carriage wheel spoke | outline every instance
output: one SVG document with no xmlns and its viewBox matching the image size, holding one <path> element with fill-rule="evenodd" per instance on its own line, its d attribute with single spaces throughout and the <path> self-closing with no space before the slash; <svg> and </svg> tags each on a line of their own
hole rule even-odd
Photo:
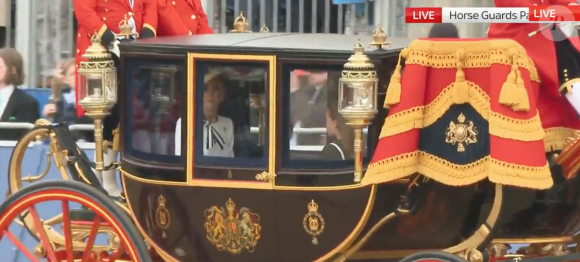
<svg viewBox="0 0 580 262">
<path fill-rule="evenodd" d="M 46 232 L 37 212 L 34 207 L 34 206 L 28 208 L 29 213 L 31 216 L 35 226 L 38 230 L 38 234 L 41 240 L 46 251 L 46 253 L 48 257 L 51 261 L 57 261 L 56 256 Z"/>
<path fill-rule="evenodd" d="M 7 230 L 3 230 L 2 235 L 7 237 L 31 262 L 39 262 L 39 260 L 26 248 L 24 244 L 15 237 L 11 232 Z"/>
<path fill-rule="evenodd" d="M 121 243 L 121 244 L 117 250 L 109 257 L 109 262 L 114 262 L 121 257 L 122 254 L 126 251 L 125 247 L 123 243 Z"/>
<path fill-rule="evenodd" d="M 67 262 L 73 262 L 74 260 L 73 254 L 74 252 L 72 241 L 72 236 L 70 219 L 69 210 L 69 202 L 67 201 L 62 201 L 61 206 L 62 204 L 63 220 L 63 230 L 65 242 L 66 251 L 67 255 Z"/>
<path fill-rule="evenodd" d="M 96 215 L 93 221 L 92 227 L 90 233 L 90 235 L 85 248 L 82 259 L 82 262 L 88 262 L 91 257 L 92 250 L 95 242 L 98 230 L 100 226 L 101 221 L 101 217 L 97 215 Z"/>
</svg>

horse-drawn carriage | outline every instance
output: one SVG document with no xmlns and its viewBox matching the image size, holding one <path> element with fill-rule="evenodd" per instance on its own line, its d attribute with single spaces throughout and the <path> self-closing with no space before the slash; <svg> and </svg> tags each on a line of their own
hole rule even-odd
<svg viewBox="0 0 580 262">
<path fill-rule="evenodd" d="M 55 125 L 42 120 L 17 144 L 10 162 L 10 195 L 0 207 L 0 235 L 3 241 L 11 241 L 30 261 L 246 261 L 250 262 L 347 261 L 464 261 L 479 262 L 506 258 L 507 243 L 529 243 L 539 251 L 527 255 L 565 254 L 577 231 L 577 179 L 560 179 L 560 171 L 546 164 L 542 127 L 537 117 L 532 93 L 539 87 L 534 65 L 517 43 L 507 40 L 485 40 L 453 41 L 389 39 L 379 27 L 371 38 L 344 35 L 272 33 L 224 34 L 147 39 L 121 45 L 120 91 L 116 97 L 116 72 L 109 54 L 96 37 L 79 71 L 86 93 L 81 104 L 96 121 L 96 158 L 94 162 L 75 144 L 74 135 L 63 125 Z M 48 139 L 52 161 L 67 181 L 40 181 L 47 173 L 32 177 L 22 175 L 23 156 L 30 141 Z M 103 163 L 100 122 L 115 102 L 120 104 L 120 131 L 116 143 L 122 152 L 120 163 Z M 119 168 L 124 194 L 111 198 L 93 171 Z M 9 229 L 15 223 L 25 228 L 40 243 L 30 252 Z M 53 218 L 42 218 L 34 206 L 47 201 L 58 201 L 62 211 Z M 244 20 L 238 20 L 234 33 L 245 33 Z M 302 132 L 326 128 L 322 135 Z"/>
</svg>

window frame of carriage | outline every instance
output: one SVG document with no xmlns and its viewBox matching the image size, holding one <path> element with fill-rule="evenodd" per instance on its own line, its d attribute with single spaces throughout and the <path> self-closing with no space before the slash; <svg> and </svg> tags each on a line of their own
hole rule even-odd
<svg viewBox="0 0 580 262">
<path fill-rule="evenodd" d="M 207 59 L 205 58 L 195 58 L 194 65 L 195 70 L 193 76 L 195 84 L 193 99 L 187 102 L 195 101 L 194 106 L 194 155 L 193 163 L 197 167 L 209 167 L 214 168 L 219 167 L 268 168 L 269 162 L 268 158 L 269 154 L 269 132 L 270 124 L 269 117 L 270 113 L 269 111 L 270 99 L 269 101 L 270 87 L 269 82 L 270 78 L 269 61 L 241 60 L 229 60 L 214 58 Z M 239 157 L 234 155 L 234 157 L 212 157 L 203 155 L 203 136 L 198 134 L 203 134 L 203 95 L 205 88 L 204 77 L 209 67 L 251 67 L 254 69 L 263 69 L 266 75 L 264 90 L 264 99 L 265 105 L 264 118 L 265 122 L 264 135 L 264 141 L 262 149 L 262 158 L 257 158 Z M 187 132 L 182 133 L 182 141 L 187 141 Z M 189 146 L 182 143 L 182 151 Z M 226 93 L 229 87 L 225 86 Z M 187 112 L 185 112 L 186 117 L 187 119 Z"/>
<path fill-rule="evenodd" d="M 337 170 L 335 171 L 350 169 L 354 167 L 354 159 L 340 160 L 328 160 L 318 159 L 314 160 L 298 159 L 290 159 L 290 136 L 289 131 L 291 106 L 290 105 L 290 83 L 291 73 L 296 70 L 313 71 L 342 71 L 344 64 L 324 63 L 315 63 L 307 64 L 295 62 L 285 62 L 279 64 L 280 75 L 279 84 L 281 90 L 278 95 L 280 95 L 283 106 L 280 120 L 282 129 L 281 134 L 281 146 L 280 144 L 282 163 L 280 171 L 286 173 L 285 171 L 291 172 L 295 170 Z M 363 165 L 368 165 L 375 147 L 374 139 L 376 130 L 371 124 L 367 128 L 368 132 L 366 142 L 367 150 L 366 154 L 363 158 Z"/>
<path fill-rule="evenodd" d="M 132 116 L 133 110 L 133 76 L 132 72 L 135 68 L 152 67 L 173 66 L 177 68 L 175 80 L 174 96 L 186 97 L 187 91 L 186 86 L 187 80 L 187 76 L 186 72 L 187 64 L 182 57 L 156 57 L 155 61 L 151 61 L 151 57 L 135 56 L 126 56 L 123 60 L 122 68 L 124 73 L 122 78 L 125 96 L 121 101 L 126 101 L 125 112 L 125 116 Z M 144 152 L 133 148 L 132 139 L 133 132 L 127 132 L 132 129 L 133 123 L 131 117 L 127 117 L 124 121 L 125 125 L 123 129 L 128 131 L 122 133 L 123 138 L 122 143 L 125 145 L 121 148 L 128 157 L 149 162 L 175 166 L 183 164 L 182 157 L 177 155 L 169 154 L 169 155 L 150 152 Z M 179 112 L 182 119 L 186 118 L 186 110 L 185 112 L 186 101 L 181 100 L 180 108 Z M 150 79 L 146 84 L 150 84 Z M 174 141 L 169 141 L 169 143 L 174 143 Z M 151 123 L 154 121 L 151 118 Z"/>
</svg>

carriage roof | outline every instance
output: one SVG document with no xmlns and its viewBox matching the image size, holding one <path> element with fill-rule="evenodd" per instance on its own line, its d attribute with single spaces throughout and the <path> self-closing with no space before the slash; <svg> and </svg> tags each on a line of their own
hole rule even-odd
<svg viewBox="0 0 580 262">
<path fill-rule="evenodd" d="M 398 38 L 387 39 L 393 44 L 381 50 L 377 50 L 372 47 L 367 47 L 367 43 L 371 43 L 373 39 L 369 36 L 362 36 L 339 34 L 309 34 L 287 33 L 248 33 L 236 34 L 230 33 L 228 34 L 220 34 L 165 37 L 142 39 L 135 41 L 121 44 L 121 53 L 139 53 L 144 52 L 162 54 L 181 54 L 189 52 L 208 52 L 246 54 L 244 53 L 278 55 L 282 56 L 289 55 L 293 57 L 303 57 L 320 55 L 324 57 L 335 56 L 345 59 L 353 53 L 353 47 L 358 39 L 364 45 L 371 59 L 375 59 L 397 55 L 401 49 L 409 45 L 412 39 Z"/>
</svg>

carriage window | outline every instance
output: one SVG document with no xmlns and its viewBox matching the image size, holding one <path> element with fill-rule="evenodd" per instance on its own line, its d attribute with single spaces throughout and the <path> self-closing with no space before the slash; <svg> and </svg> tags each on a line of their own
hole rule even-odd
<svg viewBox="0 0 580 262">
<path fill-rule="evenodd" d="M 309 70 L 295 69 L 287 71 L 286 76 L 290 86 L 284 90 L 289 90 L 289 110 L 286 121 L 288 129 L 287 134 L 287 157 L 290 161 L 303 160 L 331 161 L 343 161 L 351 165 L 354 154 L 354 130 L 346 124 L 345 120 L 338 111 L 338 84 L 341 70 Z M 363 130 L 364 137 L 363 141 L 367 141 L 367 129 Z M 363 150 L 365 157 L 368 150 Z"/>
<path fill-rule="evenodd" d="M 127 131 L 125 135 L 125 144 L 129 154 L 136 154 L 141 158 L 157 154 L 156 160 L 162 160 L 158 156 L 170 156 L 175 155 L 174 141 L 177 121 L 181 114 L 181 86 L 182 68 L 178 66 L 181 62 L 172 63 L 173 61 L 151 63 L 150 60 L 136 59 L 127 59 L 125 87 L 127 94 L 126 98 L 127 104 Z"/>
<path fill-rule="evenodd" d="M 202 156 L 206 158 L 228 158 L 237 159 L 241 158 L 260 159 L 260 164 L 267 155 L 265 152 L 267 143 L 266 102 L 267 64 L 247 64 L 239 65 L 206 63 L 201 66 L 197 66 L 196 99 L 197 103 L 196 114 L 196 130 L 195 134 L 196 148 L 196 156 Z"/>
</svg>

